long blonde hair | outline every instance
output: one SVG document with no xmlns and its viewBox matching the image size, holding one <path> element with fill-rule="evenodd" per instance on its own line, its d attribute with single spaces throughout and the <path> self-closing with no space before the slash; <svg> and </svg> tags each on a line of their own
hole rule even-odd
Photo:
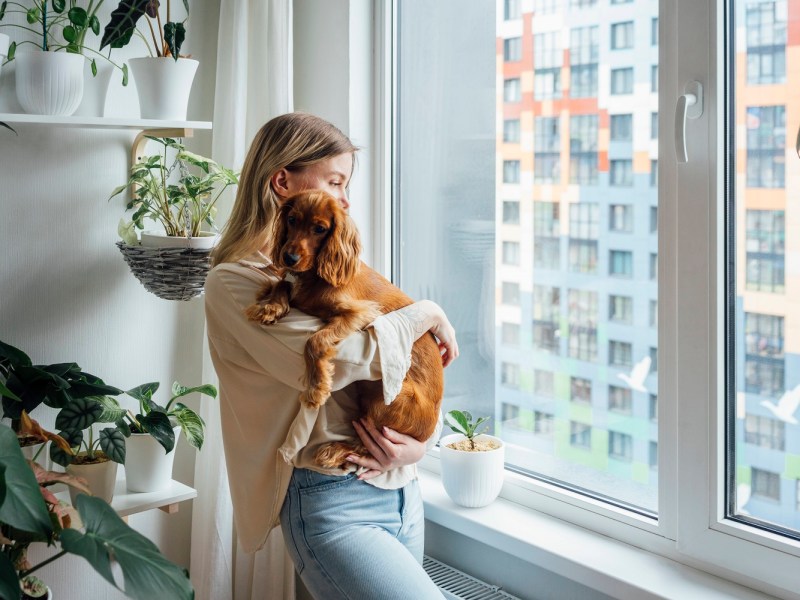
<svg viewBox="0 0 800 600">
<path fill-rule="evenodd" d="M 354 154 L 358 149 L 338 128 L 321 118 L 305 113 L 289 113 L 271 119 L 257 133 L 249 149 L 243 166 L 232 212 L 222 232 L 220 241 L 211 256 L 214 264 L 237 261 L 265 248 L 269 254 L 270 232 L 281 201 L 271 186 L 271 178 L 282 168 L 292 171 L 298 171 L 318 162 L 349 152 Z"/>
</svg>

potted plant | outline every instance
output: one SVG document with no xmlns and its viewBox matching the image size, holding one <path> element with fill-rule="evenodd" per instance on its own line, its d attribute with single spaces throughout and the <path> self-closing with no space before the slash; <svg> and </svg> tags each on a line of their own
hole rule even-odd
<svg viewBox="0 0 800 600">
<path fill-rule="evenodd" d="M 472 415 L 468 411 L 451 410 L 445 416 L 445 423 L 456 433 L 440 438 L 440 456 L 443 485 L 450 498 L 459 505 L 467 507 L 481 507 L 489 504 L 499 495 L 504 479 L 504 443 L 498 438 L 484 433 L 488 417 L 481 417 L 474 421 Z"/>
<path fill-rule="evenodd" d="M 24 52 L 17 54 L 17 42 L 11 43 L 8 49 L 8 60 L 17 59 L 16 82 L 18 100 L 25 111 L 29 113 L 55 115 L 72 115 L 81 103 L 84 89 L 84 66 L 87 60 L 83 53 L 92 53 L 104 59 L 102 76 L 105 86 L 100 88 L 104 99 L 112 66 L 119 68 L 123 74 L 123 85 L 128 85 L 127 65 L 116 65 L 111 59 L 88 47 L 86 43 L 86 37 L 89 31 L 99 35 L 100 25 L 97 13 L 103 1 L 89 2 L 87 9 L 80 6 L 78 0 L 32 0 L 30 7 L 15 2 L 6 10 L 7 2 L 3 3 L 0 9 L 0 21 L 8 14 L 24 14 L 28 25 L 8 24 L 34 35 L 36 41 L 28 40 L 19 43 L 36 45 L 41 51 Z M 93 57 L 88 62 L 93 76 L 98 76 L 98 63 Z"/>
<path fill-rule="evenodd" d="M 173 383 L 170 400 L 163 407 L 153 400 L 153 396 L 160 386 L 159 382 L 151 382 L 134 387 L 125 393 L 138 401 L 139 409 L 137 414 L 122 408 L 115 398 L 105 397 L 102 401 L 105 411 L 104 419 L 114 420 L 127 436 L 125 463 L 127 490 L 134 492 L 148 492 L 163 489 L 171 482 L 175 445 L 181 432 L 192 446 L 200 450 L 204 440 L 204 422 L 198 414 L 178 400 L 195 392 L 216 398 L 217 390 L 213 385 L 205 384 L 195 387 L 185 387 L 177 382 Z"/>
<path fill-rule="evenodd" d="M 201 293 L 210 263 L 210 252 L 217 240 L 217 234 L 204 228 L 215 228 L 216 201 L 227 187 L 239 183 L 235 172 L 218 164 L 211 159 L 187 151 L 183 144 L 171 138 L 147 137 L 161 146 L 159 153 L 142 157 L 131 169 L 129 181 L 113 190 L 110 199 L 130 188 L 132 196 L 126 208 L 133 211 L 131 222 L 120 220 L 119 231 L 123 241 L 117 244 L 134 274 L 147 289 L 160 297 L 168 299 L 187 300 Z M 143 230 L 146 218 L 162 226 L 163 231 L 142 231 L 141 240 L 137 239 L 136 230 Z"/>
<path fill-rule="evenodd" d="M 86 491 L 82 481 L 68 474 L 50 472 L 29 461 L 25 460 L 17 444 L 15 433 L 8 426 L 0 425 L 0 487 L 4 492 L 0 500 L 0 530 L 3 540 L 0 550 L 0 598 L 22 599 L 23 588 L 39 593 L 44 586 L 32 575 L 40 568 L 66 554 L 81 556 L 112 585 L 118 587 L 111 569 L 112 560 L 120 567 L 124 581 L 124 592 L 128 597 L 140 599 L 171 598 L 178 600 L 194 598 L 194 590 L 184 570 L 166 559 L 152 542 L 128 526 L 105 501 L 85 494 L 80 495 L 74 508 L 63 504 L 48 488 L 58 482 Z M 27 551 L 34 543 L 57 547 L 57 553 L 36 565 L 29 563 Z M 45 431 L 32 420 L 34 428 L 50 440 L 56 435 Z"/>
<path fill-rule="evenodd" d="M 166 19 L 162 28 L 158 2 L 150 0 L 121 0 L 120 4 L 112 13 L 103 35 L 101 49 L 107 46 L 114 48 L 124 47 L 135 33 L 146 43 L 150 57 L 130 59 L 130 63 L 139 98 L 141 118 L 185 121 L 192 84 L 199 62 L 188 57 L 181 56 L 180 51 L 186 34 L 184 22 L 172 21 L 171 0 L 166 0 Z M 137 22 L 146 15 L 151 44 L 146 35 L 137 30 Z M 187 16 L 189 11 L 188 0 L 183 3 Z"/>
</svg>

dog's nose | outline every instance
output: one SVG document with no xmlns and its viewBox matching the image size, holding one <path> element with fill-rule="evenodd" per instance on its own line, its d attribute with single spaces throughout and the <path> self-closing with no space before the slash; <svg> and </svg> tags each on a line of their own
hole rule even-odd
<svg viewBox="0 0 800 600">
<path fill-rule="evenodd" d="M 300 256 L 297 254 L 292 254 L 286 251 L 283 255 L 283 260 L 287 267 L 293 266 L 300 260 Z"/>
</svg>

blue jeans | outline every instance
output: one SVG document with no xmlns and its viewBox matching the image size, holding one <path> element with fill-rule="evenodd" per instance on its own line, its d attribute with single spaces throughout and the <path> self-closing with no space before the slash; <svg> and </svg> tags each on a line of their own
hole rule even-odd
<svg viewBox="0 0 800 600">
<path fill-rule="evenodd" d="M 295 469 L 281 511 L 281 525 L 288 551 L 305 586 L 314 597 L 320 600 L 442 600 L 443 596 L 422 568 L 424 525 L 422 500 L 416 480 L 397 490 L 380 489 L 359 480 L 352 474 L 344 476 L 326 475 L 305 469 Z"/>
</svg>

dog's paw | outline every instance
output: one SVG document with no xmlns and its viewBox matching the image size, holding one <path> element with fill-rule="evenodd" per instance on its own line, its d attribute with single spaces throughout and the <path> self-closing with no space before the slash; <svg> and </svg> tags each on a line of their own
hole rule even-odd
<svg viewBox="0 0 800 600">
<path fill-rule="evenodd" d="M 306 407 L 310 409 L 318 409 L 325 404 L 330 393 L 321 393 L 320 390 L 312 389 L 301 392 L 300 399 L 301 403 Z"/>
<path fill-rule="evenodd" d="M 272 325 L 288 313 L 288 308 L 280 304 L 262 304 L 256 303 L 246 309 L 245 314 L 249 320 L 261 323 L 267 325 Z"/>
</svg>

